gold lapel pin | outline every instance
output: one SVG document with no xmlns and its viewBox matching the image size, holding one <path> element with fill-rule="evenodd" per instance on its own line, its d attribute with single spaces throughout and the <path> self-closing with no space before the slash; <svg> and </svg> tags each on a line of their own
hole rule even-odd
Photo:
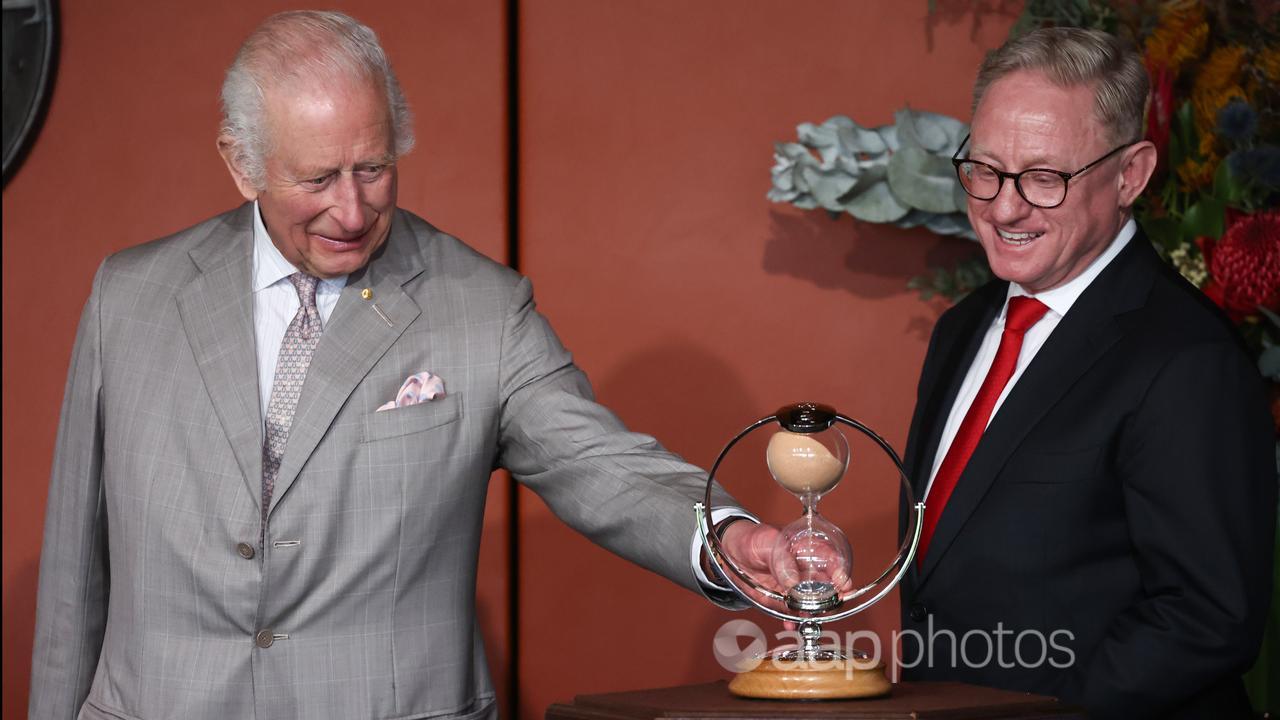
<svg viewBox="0 0 1280 720">
<path fill-rule="evenodd" d="M 390 327 L 395 327 L 392 321 L 376 302 L 372 302 L 372 307 L 382 320 Z M 361 298 L 367 301 L 372 300 L 373 294 L 372 289 L 365 288 L 360 291 Z"/>
</svg>

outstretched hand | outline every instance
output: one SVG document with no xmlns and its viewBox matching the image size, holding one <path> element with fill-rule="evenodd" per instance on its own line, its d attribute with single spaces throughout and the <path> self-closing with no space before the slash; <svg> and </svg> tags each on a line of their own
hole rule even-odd
<svg viewBox="0 0 1280 720">
<path fill-rule="evenodd" d="M 744 574 L 761 587 L 784 596 L 802 579 L 803 572 L 815 564 L 825 565 L 829 559 L 825 557 L 825 548 L 800 549 L 777 545 L 780 530 L 774 526 L 742 520 L 731 520 L 721 535 L 720 543 L 726 555 Z M 833 574 L 822 578 L 833 583 L 842 595 L 853 590 L 852 578 L 836 563 L 831 564 L 835 566 Z M 765 606 L 784 610 L 777 601 L 751 587 L 739 587 Z"/>
</svg>

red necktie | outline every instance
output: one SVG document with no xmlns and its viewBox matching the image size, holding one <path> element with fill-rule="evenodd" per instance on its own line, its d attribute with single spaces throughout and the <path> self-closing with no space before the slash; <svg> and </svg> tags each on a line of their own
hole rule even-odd
<svg viewBox="0 0 1280 720">
<path fill-rule="evenodd" d="M 989 371 L 965 416 L 928 492 L 922 533 L 917 554 L 917 562 L 922 563 L 934 531 L 944 508 L 987 425 L 997 401 L 1015 371 L 1025 332 L 1043 317 L 1049 308 L 1032 297 L 1017 296 L 1009 299 L 1004 328 L 996 355 Z"/>
</svg>

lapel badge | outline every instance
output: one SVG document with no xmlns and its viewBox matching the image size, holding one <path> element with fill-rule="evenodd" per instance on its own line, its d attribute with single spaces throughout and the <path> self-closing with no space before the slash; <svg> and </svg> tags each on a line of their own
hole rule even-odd
<svg viewBox="0 0 1280 720">
<path fill-rule="evenodd" d="M 372 302 L 372 308 L 387 325 L 389 327 L 394 327 L 393 323 L 386 313 L 380 307 L 377 302 Z M 367 301 L 371 301 L 373 297 L 373 291 L 369 288 L 363 288 L 360 292 L 360 296 Z"/>
</svg>

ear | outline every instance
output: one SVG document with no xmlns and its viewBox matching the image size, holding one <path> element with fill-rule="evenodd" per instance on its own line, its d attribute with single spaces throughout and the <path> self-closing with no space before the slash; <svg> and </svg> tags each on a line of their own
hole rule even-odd
<svg viewBox="0 0 1280 720">
<path fill-rule="evenodd" d="M 238 189 L 246 200 L 253 201 L 258 198 L 259 191 L 244 172 L 238 166 L 235 148 L 236 143 L 230 136 L 225 134 L 219 136 L 217 140 L 217 148 Z"/>
<path fill-rule="evenodd" d="M 1157 160 L 1157 151 L 1153 143 L 1143 140 L 1123 152 L 1121 170 L 1118 181 L 1119 199 L 1121 207 L 1127 208 L 1131 206 L 1145 189 L 1156 168 Z"/>
</svg>

